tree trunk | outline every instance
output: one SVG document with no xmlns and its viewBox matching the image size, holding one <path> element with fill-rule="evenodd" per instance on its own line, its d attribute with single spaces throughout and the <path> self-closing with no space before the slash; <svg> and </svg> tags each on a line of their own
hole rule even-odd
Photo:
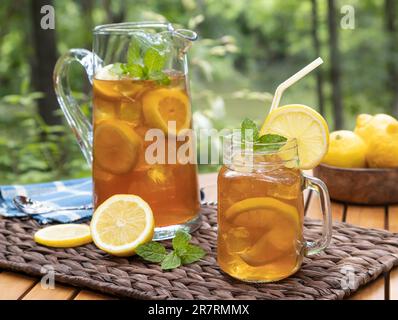
<svg viewBox="0 0 398 320">
<path fill-rule="evenodd" d="M 398 117 L 398 65 L 394 58 L 396 55 L 398 48 L 397 42 L 398 40 L 397 34 L 396 19 L 396 5 L 395 0 L 385 0 L 385 29 L 387 34 L 388 40 L 387 48 L 388 56 L 387 54 L 388 59 L 386 64 L 388 76 L 388 82 L 386 87 L 390 90 L 392 99 L 391 100 L 391 108 L 394 115 Z"/>
<path fill-rule="evenodd" d="M 330 75 L 332 87 L 332 99 L 334 119 L 334 129 L 337 130 L 343 128 L 343 108 L 341 92 L 340 73 L 340 61 L 338 43 L 338 33 L 336 17 L 335 0 L 328 0 L 328 22 L 329 36 L 330 58 Z"/>
<path fill-rule="evenodd" d="M 319 25 L 318 24 L 318 11 L 317 0 L 311 0 L 312 6 L 312 36 L 313 44 L 315 51 L 315 56 L 317 57 L 321 56 L 320 43 L 318 32 Z M 323 86 L 324 80 L 322 71 L 318 68 L 315 75 L 316 75 L 318 103 L 319 111 L 323 116 L 325 111 L 324 108 L 324 95 Z"/>
<path fill-rule="evenodd" d="M 41 27 L 41 20 L 43 16 L 40 11 L 43 5 L 53 5 L 53 0 L 30 0 L 30 12 L 32 23 L 32 34 L 33 56 L 31 60 L 32 86 L 35 90 L 43 93 L 44 97 L 38 101 L 39 109 L 39 113 L 47 125 L 60 124 L 62 119 L 54 113 L 58 109 L 58 105 L 53 87 L 53 69 L 56 63 L 57 59 L 56 47 L 55 30 L 50 29 L 44 30 Z"/>
<path fill-rule="evenodd" d="M 91 32 L 94 26 L 93 17 L 92 18 L 93 4 L 93 0 L 84 0 L 82 1 L 80 0 L 76 2 L 81 6 L 81 7 L 83 15 L 83 22 L 84 28 L 86 31 L 85 33 L 87 36 L 85 40 L 85 46 L 87 49 L 91 48 L 92 38 L 92 34 Z"/>
<path fill-rule="evenodd" d="M 121 1 L 120 3 L 120 7 L 117 13 L 113 12 L 111 4 L 111 0 L 103 0 L 105 11 L 107 15 L 107 19 L 109 23 L 119 23 L 124 21 L 125 19 L 126 5 L 126 1 Z"/>
</svg>

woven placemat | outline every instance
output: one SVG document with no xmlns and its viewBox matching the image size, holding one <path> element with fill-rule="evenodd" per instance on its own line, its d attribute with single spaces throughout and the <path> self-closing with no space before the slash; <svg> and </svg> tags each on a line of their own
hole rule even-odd
<svg viewBox="0 0 398 320">
<path fill-rule="evenodd" d="M 391 270 L 398 262 L 398 234 L 393 234 L 386 231 L 362 228 L 343 223 L 334 223 L 334 233 L 332 243 L 325 252 L 310 258 L 305 258 L 302 268 L 294 275 L 277 283 L 263 284 L 248 284 L 233 279 L 220 271 L 216 261 L 216 208 L 212 206 L 202 206 L 203 221 L 201 229 L 194 233 L 192 240 L 210 253 L 199 262 L 166 272 L 162 271 L 158 265 L 145 263 L 136 256 L 128 259 L 112 257 L 99 250 L 93 244 L 71 249 L 54 249 L 41 246 L 32 241 L 32 236 L 39 227 L 37 223 L 31 220 L 0 219 L 0 268 L 17 271 L 36 276 L 42 276 L 43 269 L 54 268 L 56 281 L 83 288 L 87 288 L 122 297 L 145 299 L 341 299 L 353 293 L 361 286 L 376 278 L 382 273 Z M 318 238 L 321 231 L 320 221 L 305 219 L 306 237 L 312 239 Z"/>
</svg>

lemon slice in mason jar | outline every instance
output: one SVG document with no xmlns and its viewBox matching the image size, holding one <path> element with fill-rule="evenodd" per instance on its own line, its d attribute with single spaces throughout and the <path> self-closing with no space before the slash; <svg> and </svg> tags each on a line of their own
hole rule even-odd
<svg viewBox="0 0 398 320">
<path fill-rule="evenodd" d="M 128 125 L 122 121 L 114 120 L 104 120 L 97 125 L 94 132 L 94 146 L 93 151 L 95 164 L 105 171 L 115 174 L 123 174 L 129 172 L 136 164 L 142 143 L 138 134 Z"/>
<path fill-rule="evenodd" d="M 181 130 L 189 128 L 191 121 L 191 114 L 189 97 L 180 89 L 176 88 L 162 88 L 150 91 L 145 94 L 142 99 L 144 116 L 147 123 L 150 126 L 161 129 L 165 133 L 174 135 L 178 134 Z M 171 128 L 168 128 L 168 121 L 175 121 L 175 130 Z"/>
<path fill-rule="evenodd" d="M 134 254 L 137 247 L 142 244 L 148 242 L 152 239 L 154 231 L 154 219 L 152 211 L 149 205 L 140 197 L 133 195 L 125 195 L 119 194 L 111 197 L 99 206 L 94 213 L 90 226 L 93 240 L 97 247 L 112 255 L 121 256 L 129 256 Z"/>
<path fill-rule="evenodd" d="M 328 151 L 329 139 L 329 131 L 328 126 L 324 118 L 316 111 L 308 106 L 296 104 L 294 105 L 288 105 L 277 108 L 268 115 L 261 129 L 260 133 L 265 134 L 269 133 L 281 135 L 289 139 L 296 139 L 298 147 L 299 165 L 301 169 L 311 169 L 317 166 L 322 160 Z"/>
<path fill-rule="evenodd" d="M 300 218 L 298 210 L 295 207 L 271 197 L 255 197 L 242 200 L 232 205 L 225 213 L 225 217 L 231 224 L 252 232 L 254 228 L 261 228 L 261 235 L 250 247 L 247 251 L 239 254 L 240 258 L 250 265 L 255 267 L 263 265 L 281 257 L 288 252 L 293 250 L 299 235 L 300 225 Z"/>
<path fill-rule="evenodd" d="M 264 225 L 268 226 L 272 225 L 268 222 L 273 219 L 274 215 L 283 215 L 294 221 L 299 226 L 299 215 L 297 210 L 295 207 L 271 197 L 254 197 L 252 198 L 248 198 L 235 203 L 227 209 L 224 215 L 226 219 L 232 223 L 246 227 L 260 227 Z"/>
</svg>

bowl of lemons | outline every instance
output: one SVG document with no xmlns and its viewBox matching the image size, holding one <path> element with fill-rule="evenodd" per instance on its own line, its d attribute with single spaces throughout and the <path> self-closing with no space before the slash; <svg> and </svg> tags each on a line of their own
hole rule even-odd
<svg viewBox="0 0 398 320">
<path fill-rule="evenodd" d="M 335 131 L 330 134 L 329 147 L 328 152 L 319 166 L 314 169 L 314 175 L 320 178 L 327 184 L 331 198 L 335 200 L 354 204 L 377 205 L 398 204 L 398 120 L 391 116 L 384 114 L 371 115 L 367 114 L 359 114 L 356 120 L 356 126 L 354 131 L 344 130 Z"/>
</svg>

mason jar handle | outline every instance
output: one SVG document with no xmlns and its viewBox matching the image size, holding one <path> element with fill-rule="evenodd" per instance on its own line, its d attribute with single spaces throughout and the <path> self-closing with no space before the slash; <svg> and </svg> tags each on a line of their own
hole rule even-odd
<svg viewBox="0 0 398 320">
<path fill-rule="evenodd" d="M 324 250 L 329 244 L 331 240 L 332 234 L 332 219 L 330 199 L 328 190 L 324 182 L 317 178 L 304 174 L 304 188 L 314 191 L 318 195 L 320 200 L 322 213 L 323 217 L 323 222 L 322 235 L 320 239 L 313 241 L 306 241 L 306 248 L 305 255 L 310 256 L 318 253 Z"/>
<path fill-rule="evenodd" d="M 72 62 L 79 62 L 84 68 L 87 74 L 90 83 L 92 83 L 94 68 L 94 59 L 95 55 L 91 52 L 85 49 L 71 49 L 59 58 L 56 64 L 53 75 L 54 87 L 59 104 L 77 140 L 81 150 L 90 167 L 92 162 L 92 125 L 90 120 L 85 116 L 76 100 L 72 97 L 69 79 L 69 67 Z"/>
</svg>

